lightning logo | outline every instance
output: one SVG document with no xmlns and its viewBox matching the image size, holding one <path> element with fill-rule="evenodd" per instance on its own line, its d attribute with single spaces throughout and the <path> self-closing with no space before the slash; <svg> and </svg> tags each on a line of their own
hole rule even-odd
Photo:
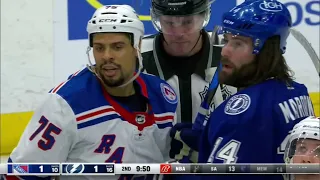
<svg viewBox="0 0 320 180">
<path fill-rule="evenodd" d="M 234 109 L 235 108 L 241 103 L 242 99 L 237 99 L 234 103 L 231 108 Z"/>
<path fill-rule="evenodd" d="M 225 114 L 232 115 L 237 115 L 242 113 L 246 111 L 249 107 L 251 103 L 251 101 L 250 97 L 246 94 L 238 94 L 233 96 L 232 96 L 226 104 L 225 108 L 224 110 Z"/>
<path fill-rule="evenodd" d="M 65 169 L 66 173 L 71 174 L 81 174 L 84 170 L 85 168 L 83 164 L 67 164 L 65 167 Z"/>
<path fill-rule="evenodd" d="M 70 172 L 71 173 L 75 172 L 80 165 L 79 164 L 77 165 L 72 165 L 72 168 Z"/>
</svg>

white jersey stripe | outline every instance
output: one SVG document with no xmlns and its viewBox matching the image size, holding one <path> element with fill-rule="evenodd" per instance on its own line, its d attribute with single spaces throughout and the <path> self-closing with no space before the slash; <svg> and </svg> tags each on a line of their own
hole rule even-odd
<svg viewBox="0 0 320 180">
<path fill-rule="evenodd" d="M 52 90 L 52 93 L 56 93 L 59 89 L 61 89 L 62 86 L 63 88 L 64 84 L 67 84 L 65 83 L 69 81 L 64 81 L 66 82 L 63 82 L 56 87 Z"/>
<path fill-rule="evenodd" d="M 86 111 L 82 112 L 76 115 L 76 118 L 78 118 L 82 116 L 86 116 L 85 115 L 93 113 L 99 111 L 107 109 L 111 109 L 109 108 L 113 109 L 113 107 L 109 105 L 104 105 L 106 106 L 102 106 Z"/>
<path fill-rule="evenodd" d="M 99 110 L 91 112 L 92 113 L 88 113 L 84 115 L 76 117 L 77 122 L 78 121 L 82 121 L 81 122 L 85 120 L 92 119 L 94 119 L 92 118 L 98 116 L 102 117 L 99 115 L 104 114 L 117 114 L 113 108 L 105 108 L 100 110 Z"/>
<path fill-rule="evenodd" d="M 173 121 L 173 119 L 166 119 L 168 120 L 156 121 L 154 121 L 158 124 L 162 124 L 169 123 Z"/>
<path fill-rule="evenodd" d="M 169 116 L 174 116 L 175 114 L 176 113 L 168 112 L 167 113 L 155 114 L 153 115 L 156 117 L 160 117 L 158 118 L 162 117 Z"/>
</svg>

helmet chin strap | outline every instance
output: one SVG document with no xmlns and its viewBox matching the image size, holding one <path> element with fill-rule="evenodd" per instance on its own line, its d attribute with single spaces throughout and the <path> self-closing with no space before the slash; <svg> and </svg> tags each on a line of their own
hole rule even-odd
<svg viewBox="0 0 320 180">
<path fill-rule="evenodd" d="M 142 61 L 142 57 L 140 49 L 137 45 L 135 48 L 137 52 L 139 65 L 138 72 L 130 79 L 126 82 L 119 86 L 116 87 L 124 87 L 131 83 L 140 75 L 141 71 L 143 68 Z M 96 71 L 93 64 L 92 65 L 89 53 L 91 49 L 90 45 L 89 47 L 88 45 L 86 52 L 89 64 L 89 66 L 87 63 L 87 68 L 93 73 L 101 80 L 102 80 L 102 79 L 98 73 Z"/>
<path fill-rule="evenodd" d="M 99 79 L 101 79 L 99 75 L 98 75 L 93 67 L 94 66 L 91 62 L 89 53 L 91 49 L 91 48 L 92 47 L 88 46 L 86 52 L 89 64 L 88 66 L 88 64 L 86 65 L 89 71 L 90 71 L 96 75 Z"/>
<path fill-rule="evenodd" d="M 142 57 L 141 52 L 139 47 L 138 46 L 136 47 L 135 48 L 137 52 L 139 65 L 138 71 L 132 78 L 125 83 L 117 87 L 122 87 L 126 86 L 135 80 L 140 74 L 143 67 L 142 62 Z"/>
</svg>

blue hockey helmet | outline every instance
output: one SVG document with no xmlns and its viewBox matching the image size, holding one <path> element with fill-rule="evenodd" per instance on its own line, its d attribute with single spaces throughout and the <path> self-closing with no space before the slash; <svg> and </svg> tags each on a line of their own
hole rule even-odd
<svg viewBox="0 0 320 180">
<path fill-rule="evenodd" d="M 283 54 L 286 50 L 286 40 L 290 33 L 290 29 L 292 26 L 292 20 L 291 15 L 289 11 L 285 5 L 275 0 L 246 0 L 245 2 L 235 7 L 228 12 L 223 14 L 222 25 L 222 33 L 230 33 L 234 35 L 239 35 L 248 37 L 252 38 L 254 48 L 253 53 L 258 54 L 262 48 L 264 44 L 267 39 L 273 36 L 280 36 L 280 48 Z"/>
</svg>

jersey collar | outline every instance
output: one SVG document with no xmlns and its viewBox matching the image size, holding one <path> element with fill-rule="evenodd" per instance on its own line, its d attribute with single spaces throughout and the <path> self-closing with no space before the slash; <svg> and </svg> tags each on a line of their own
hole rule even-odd
<svg viewBox="0 0 320 180">
<path fill-rule="evenodd" d="M 120 114 L 121 118 L 125 120 L 129 123 L 134 125 L 139 129 L 137 130 L 142 131 L 145 127 L 152 126 L 155 122 L 154 115 L 151 104 L 149 103 L 148 104 L 147 112 L 133 112 L 123 107 L 110 96 L 107 92 L 102 84 L 101 85 L 103 93 L 103 94 L 108 103 L 113 107 L 116 112 Z M 139 75 L 135 81 L 140 87 L 140 92 L 143 96 L 149 100 L 149 101 L 150 102 L 146 84 L 143 79 Z"/>
</svg>

